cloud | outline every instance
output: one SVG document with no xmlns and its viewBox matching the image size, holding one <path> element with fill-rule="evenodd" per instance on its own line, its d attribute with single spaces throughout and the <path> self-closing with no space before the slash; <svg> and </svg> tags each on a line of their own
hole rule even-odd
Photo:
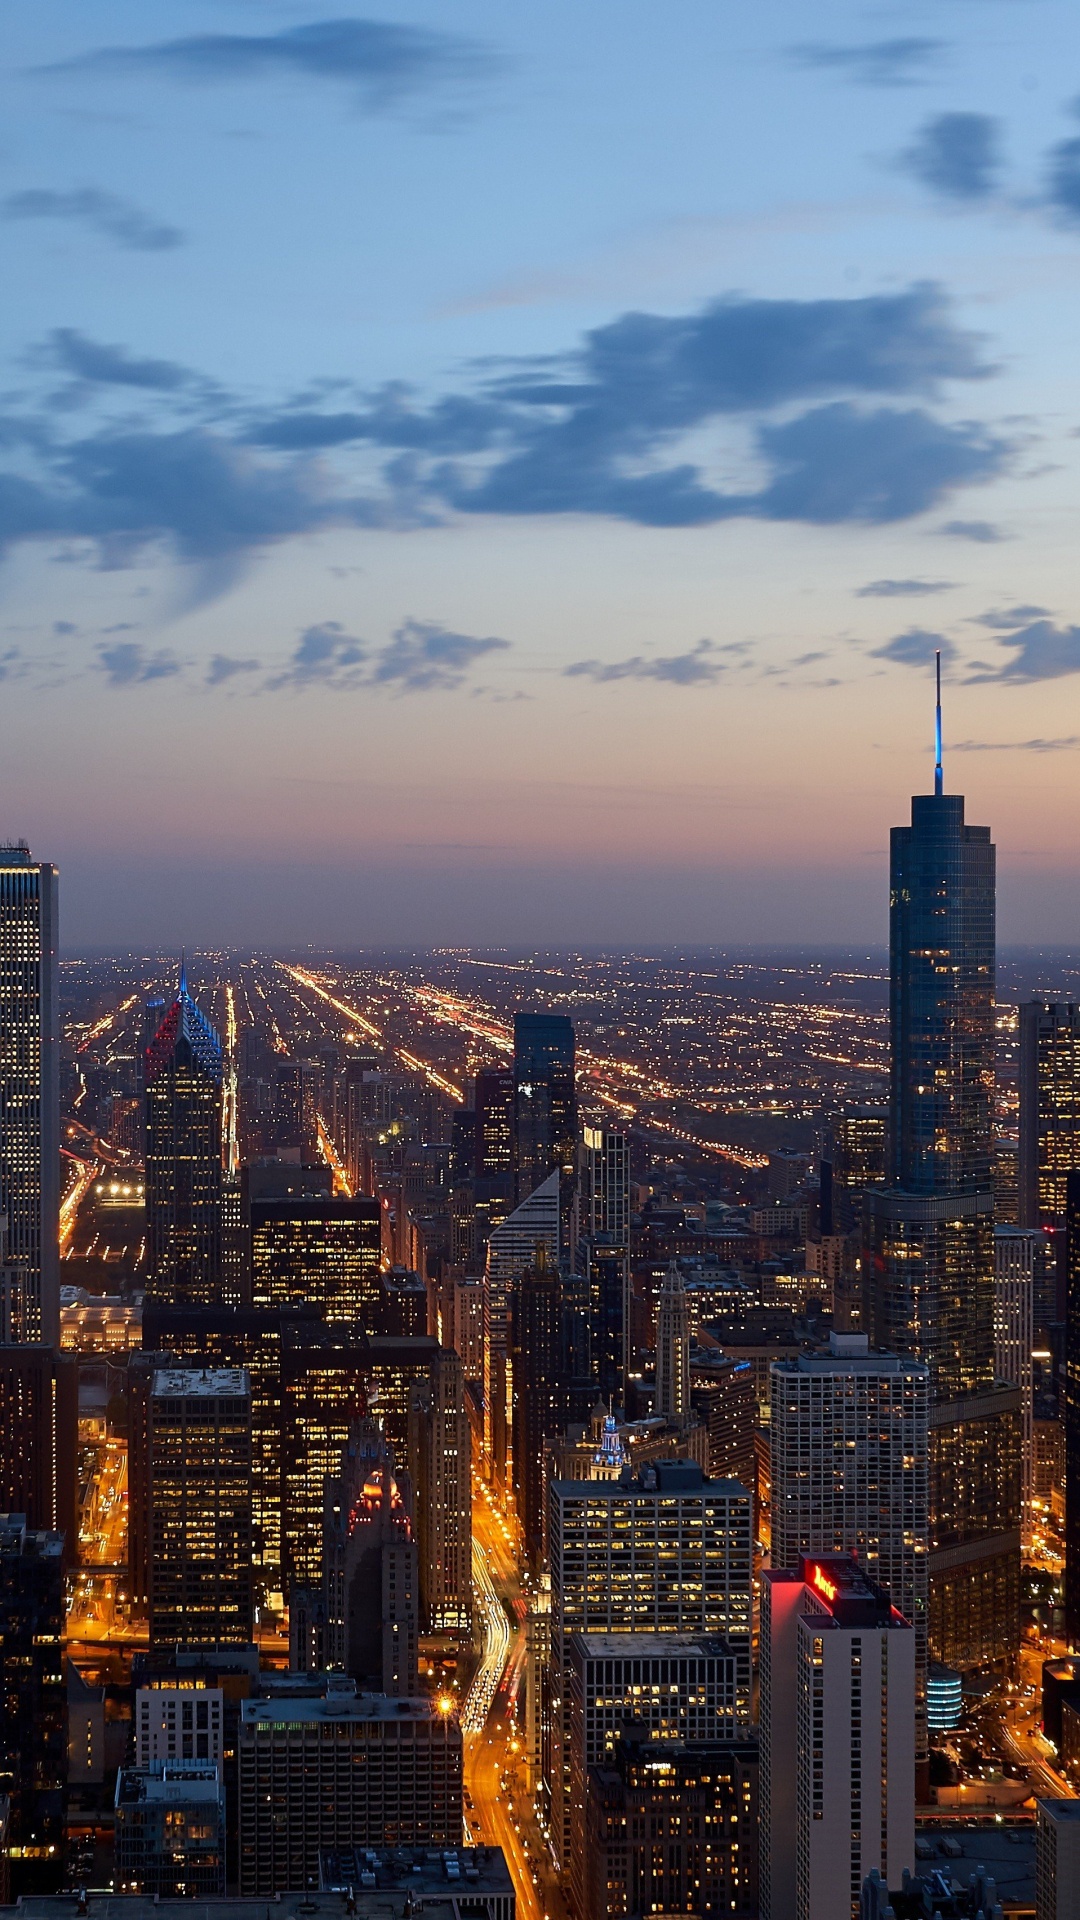
<svg viewBox="0 0 1080 1920">
<path fill-rule="evenodd" d="M 951 520 L 940 527 L 937 531 L 944 535 L 963 539 L 979 544 L 996 544 L 1009 537 L 992 524 L 984 520 Z"/>
<path fill-rule="evenodd" d="M 762 428 L 759 438 L 763 450 L 778 466 L 777 478 L 753 502 L 762 517 L 832 524 L 843 522 L 889 522 L 922 513 L 954 487 L 991 478 L 1005 465 L 1009 446 L 971 422 L 945 426 L 921 409 L 862 411 L 838 401 L 779 426 Z"/>
<path fill-rule="evenodd" d="M 118 642 L 98 649 L 99 665 L 112 687 L 127 687 L 177 675 L 181 671 L 180 664 L 173 655 L 163 650 L 151 654 L 138 642 Z"/>
<path fill-rule="evenodd" d="M 883 578 L 868 583 L 856 590 L 856 597 L 882 598 L 917 597 L 935 594 L 952 589 L 955 583 L 949 581 L 917 578 L 899 579 Z"/>
<path fill-rule="evenodd" d="M 974 617 L 974 623 L 995 631 L 1012 630 L 1041 618 L 1049 617 L 1049 609 L 1036 605 L 1019 605 L 1012 608 L 988 612 Z"/>
<path fill-rule="evenodd" d="M 1034 738 L 1023 741 L 984 742 L 973 740 L 949 744 L 949 752 L 994 752 L 1013 751 L 1043 753 L 1074 750 L 1080 746 L 1080 736 L 1067 736 L 1058 738 Z"/>
<path fill-rule="evenodd" d="M 574 662 L 563 669 L 564 677 L 584 677 L 600 684 L 625 679 L 658 681 L 683 686 L 715 683 L 728 668 L 730 663 L 716 658 L 717 648 L 710 639 L 702 639 L 694 647 L 680 655 L 647 657 L 635 656 L 616 662 L 606 663 L 591 659 Z"/>
<path fill-rule="evenodd" d="M 348 86 L 372 109 L 387 109 L 408 95 L 450 81 L 473 78 L 492 67 L 492 55 L 479 44 L 456 34 L 359 18 L 344 18 L 307 23 L 270 34 L 203 34 L 141 45 L 98 49 L 44 69 L 50 73 L 155 74 L 192 83 L 233 82 L 254 79 L 297 78 Z"/>
<path fill-rule="evenodd" d="M 936 64 L 945 50 L 945 43 L 936 39 L 917 37 L 903 37 L 850 45 L 816 42 L 802 44 L 790 49 L 790 56 L 797 65 L 814 70 L 834 71 L 859 83 L 877 87 L 908 86 L 923 78 L 927 68 Z"/>
<path fill-rule="evenodd" d="M 1003 638 L 999 644 L 1013 651 L 1013 657 L 999 672 L 977 675 L 979 679 L 1034 682 L 1064 677 L 1080 671 L 1080 626 L 1056 627 L 1048 620 L 1038 620 Z"/>
<path fill-rule="evenodd" d="M 256 658 L 237 658 L 215 653 L 210 661 L 205 677 L 205 685 L 210 686 L 218 686 L 239 675 L 248 674 L 259 670 L 262 663 Z"/>
<path fill-rule="evenodd" d="M 367 657 L 367 649 L 362 643 L 344 632 L 339 623 L 331 621 L 311 626 L 302 632 L 287 668 L 266 682 L 269 691 L 290 688 L 302 690 L 315 685 L 354 686 L 362 683 L 355 670 Z"/>
<path fill-rule="evenodd" d="M 27 189 L 7 196 L 0 204 L 0 214 L 10 220 L 51 220 L 85 225 L 127 249 L 137 251 L 164 251 L 183 245 L 185 235 L 180 229 L 155 220 L 129 201 L 101 189 L 83 188 L 65 192 L 43 189 Z"/>
<path fill-rule="evenodd" d="M 956 657 L 957 648 L 947 637 L 935 632 L 912 628 L 894 637 L 880 647 L 871 650 L 871 657 L 911 666 L 924 667 L 932 663 L 939 650 L 946 665 Z"/>
<path fill-rule="evenodd" d="M 478 659 L 493 652 L 509 650 L 509 642 L 497 637 L 478 638 L 454 632 L 436 624 L 407 619 L 395 632 L 390 643 L 375 656 L 368 685 L 393 687 L 402 692 L 457 688 L 462 684 L 469 668 Z"/>
<path fill-rule="evenodd" d="M 902 162 L 925 186 L 946 197 L 969 202 L 987 198 L 994 192 L 1000 167 L 1000 143 L 998 122 L 988 115 L 970 112 L 946 112 L 927 120 L 914 143 L 902 157 Z"/>
<path fill-rule="evenodd" d="M 124 347 L 94 341 L 73 328 L 54 329 L 48 340 L 46 350 L 55 365 L 80 380 L 93 384 L 128 386 L 164 392 L 175 391 L 187 385 L 192 378 L 187 369 L 172 361 L 134 358 Z"/>
</svg>

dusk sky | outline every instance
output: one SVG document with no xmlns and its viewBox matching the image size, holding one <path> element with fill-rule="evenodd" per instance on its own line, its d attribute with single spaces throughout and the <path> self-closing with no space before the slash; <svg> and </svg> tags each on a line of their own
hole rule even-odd
<svg viewBox="0 0 1080 1920">
<path fill-rule="evenodd" d="M 888 830 L 932 781 L 932 653 L 945 655 L 945 776 L 998 841 L 1003 942 L 1080 941 L 1080 14 L 1071 0 L 947 0 L 892 6 L 686 0 L 388 3 L 363 16 L 268 0 L 15 0 L 5 10 L 0 186 L 0 347 L 0 830 L 61 865 L 64 944 L 323 944 L 884 940 Z"/>
</svg>

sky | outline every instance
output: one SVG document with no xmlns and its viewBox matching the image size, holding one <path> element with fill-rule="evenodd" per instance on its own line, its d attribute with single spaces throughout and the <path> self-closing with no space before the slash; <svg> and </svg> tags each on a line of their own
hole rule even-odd
<svg viewBox="0 0 1080 1920">
<path fill-rule="evenodd" d="M 286 0 L 9 0 L 0 86 L 0 830 L 60 865 L 64 944 L 384 945 L 882 940 L 886 924 L 888 830 L 932 779 L 933 652 L 944 655 L 945 778 L 999 845 L 999 933 L 1008 943 L 1080 942 L 1080 590 L 1076 578 L 1080 461 L 1080 13 L 1064 0 L 933 0 L 932 4 L 607 0 L 384 4 L 362 15 Z"/>
</svg>

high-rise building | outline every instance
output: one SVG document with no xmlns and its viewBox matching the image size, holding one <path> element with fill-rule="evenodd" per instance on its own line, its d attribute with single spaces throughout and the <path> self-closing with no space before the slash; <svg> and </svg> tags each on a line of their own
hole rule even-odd
<svg viewBox="0 0 1080 1920">
<path fill-rule="evenodd" d="M 117 1778 L 114 1809 L 115 1881 L 119 1894 L 140 1894 L 155 1899 L 221 1899 L 226 1888 L 225 1791 L 218 1767 L 210 1762 L 164 1761 L 145 1769 L 120 1768 Z"/>
<path fill-rule="evenodd" d="M 632 1327 L 628 1239 L 618 1241 L 613 1234 L 578 1237 L 571 1269 L 564 1274 L 564 1293 L 567 1376 L 579 1383 L 591 1382 L 593 1390 L 611 1407 L 625 1407 L 630 1368 Z"/>
<path fill-rule="evenodd" d="M 548 1264 L 542 1245 L 534 1263 L 527 1267 L 510 1289 L 511 1355 L 513 1371 L 512 1454 L 515 1501 L 529 1558 L 539 1565 L 543 1544 L 543 1443 L 563 1425 L 566 1415 L 562 1294 L 558 1269 Z"/>
<path fill-rule="evenodd" d="M 1065 1215 L 1067 1175 L 1080 1167 L 1080 1005 L 1036 1000 L 1020 1005 L 1020 1057 L 1019 1224 L 1031 1228 L 1060 1223 Z"/>
<path fill-rule="evenodd" d="M 78 1556 L 77 1519 L 78 1364 L 75 1356 L 45 1345 L 0 1345 L 0 1430 L 6 1438 L 0 1457 L 0 1510 L 25 1514 L 29 1529 L 63 1534 L 66 1564 L 74 1565 Z"/>
<path fill-rule="evenodd" d="M 1023 1512 L 1025 1529 L 1030 1525 L 1034 1462 L 1033 1424 L 1034 1420 L 1033 1354 L 1034 1342 L 1034 1271 L 1042 1236 L 1037 1230 L 998 1224 L 995 1229 L 995 1376 L 1016 1388 L 1020 1396 Z"/>
<path fill-rule="evenodd" d="M 629 1726 L 610 1756 L 590 1772 L 585 1823 L 583 1911 L 593 1920 L 619 1920 L 638 1914 L 683 1914 L 757 1916 L 757 1747 L 749 1740 L 704 1744 L 665 1740 L 661 1745 Z"/>
<path fill-rule="evenodd" d="M 560 1171 L 557 1167 L 491 1232 L 488 1239 L 485 1270 L 484 1387 L 485 1442 L 489 1472 L 496 1485 L 504 1487 L 509 1438 L 510 1386 L 507 1377 L 510 1288 L 521 1273 L 536 1264 L 538 1248 L 543 1248 L 549 1263 L 557 1268 L 560 1251 Z"/>
<path fill-rule="evenodd" d="M 620 1736 L 627 1727 L 650 1741 L 653 1758 L 659 1765 L 668 1758 L 670 1742 L 705 1744 L 747 1737 L 749 1706 L 743 1655 L 724 1640 L 690 1634 L 574 1634 L 568 1644 L 567 1692 L 564 1713 L 569 1770 L 569 1889 L 572 1907 L 581 1920 L 590 1920 L 587 1833 L 587 1801 L 591 1769 L 609 1764 Z"/>
<path fill-rule="evenodd" d="M 796 1569 L 801 1555 L 853 1554 L 869 1578 L 884 1586 L 914 1630 L 916 1651 L 917 1753 L 925 1758 L 928 1602 L 929 1492 L 928 1448 L 929 1374 L 925 1363 L 871 1351 L 866 1336 L 832 1335 L 829 1354 L 806 1354 L 774 1364 L 771 1370 L 771 1561 L 778 1571 Z"/>
<path fill-rule="evenodd" d="M 149 1490 L 151 1525 L 150 1590 L 150 1644 L 227 1646 L 252 1640 L 251 1463 L 251 1393 L 249 1376 L 242 1369 L 195 1370 L 169 1367 L 155 1372 L 149 1399 Z"/>
<path fill-rule="evenodd" d="M 915 1703 L 915 1635 L 884 1589 L 868 1578 L 850 1555 L 803 1555 L 797 1569 L 766 1571 L 762 1579 L 760 1686 L 760 1914 L 766 1920 L 858 1920 L 863 1882 L 875 1866 L 892 1886 L 914 1865 Z"/>
<path fill-rule="evenodd" d="M 223 1759 L 225 1713 L 222 1687 L 163 1685 L 138 1688 L 135 1695 L 133 1732 L 136 1767 L 143 1772 L 166 1762 L 202 1761 L 220 1765 Z"/>
<path fill-rule="evenodd" d="M 891 1033 L 890 1190 L 871 1190 L 864 1201 L 865 1325 L 877 1349 L 924 1360 L 930 1369 L 930 1653 L 941 1664 L 959 1668 L 1010 1661 L 1018 1644 L 1020 1523 L 1018 1394 L 994 1385 L 993 1101 L 995 1078 L 995 856 L 989 829 L 966 824 L 963 798 L 943 791 L 939 696 L 934 793 L 913 797 L 911 826 L 892 830 L 890 919 Z M 1017 1428 L 1017 1477 L 1013 1478 L 1010 1420 Z"/>
<path fill-rule="evenodd" d="M 669 1265 L 660 1293 L 656 1343 L 656 1414 L 675 1420 L 683 1419 L 690 1413 L 690 1383 L 689 1364 L 691 1341 L 689 1303 L 682 1274 L 677 1262 L 673 1260 Z"/>
<path fill-rule="evenodd" d="M 461 1360 L 455 1351 L 440 1346 L 431 1362 L 425 1379 L 417 1381 L 411 1398 L 408 1453 L 414 1474 L 422 1629 L 426 1632 L 469 1636 L 472 1620 L 471 1437 Z"/>
<path fill-rule="evenodd" d="M 382 1307 L 380 1283 L 381 1242 L 380 1209 L 375 1199 L 314 1197 L 301 1199 L 251 1199 L 249 1205 L 251 1240 L 252 1302 L 257 1307 L 316 1306 L 328 1321 L 344 1323 L 372 1334 L 378 1328 Z"/>
<path fill-rule="evenodd" d="M 857 1226 L 861 1217 L 861 1196 L 867 1189 L 885 1184 L 888 1177 L 888 1154 L 887 1150 L 888 1110 L 882 1107 L 858 1105 L 844 1109 L 833 1122 L 830 1165 L 831 1171 L 832 1231 L 846 1234 Z"/>
<path fill-rule="evenodd" d="M 659 1460 L 643 1468 L 634 1478 L 628 1468 L 618 1480 L 554 1481 L 549 1484 L 549 1551 L 551 1582 L 550 1694 L 552 1749 L 546 1789 L 552 1797 L 546 1812 L 557 1861 L 568 1870 L 570 1841 L 570 1765 L 567 1690 L 570 1640 L 573 1634 L 702 1633 L 727 1639 L 739 1662 L 740 1688 L 749 1709 L 751 1585 L 751 1494 L 737 1481 L 708 1479 L 698 1464 L 685 1460 Z"/>
<path fill-rule="evenodd" d="M 348 1673 L 360 1688 L 407 1700 L 418 1693 L 418 1636 L 419 1614 L 418 1571 L 411 1484 L 374 1420 L 358 1422 L 344 1450 L 339 1475 L 327 1483 L 325 1500 L 323 1585 L 326 1623 L 326 1666 Z"/>
<path fill-rule="evenodd" d="M 1080 1800 L 1073 1798 L 1037 1800 L 1036 1867 L 1036 1920 L 1080 1920 Z"/>
<path fill-rule="evenodd" d="M 6 1221 L 6 1249 L 0 1233 L 0 1261 L 17 1275 L 17 1311 L 6 1338 L 59 1345 L 59 1013 L 57 978 L 58 956 L 58 875 L 53 865 L 33 861 L 24 841 L 0 846 L 0 1222 Z"/>
<path fill-rule="evenodd" d="M 146 1051 L 146 1189 L 148 1268 L 147 1298 L 174 1305 L 219 1303 L 222 1285 L 222 1141 L 223 1059 L 220 1039 L 189 993 L 183 968 L 178 993 Z"/>
<path fill-rule="evenodd" d="M 609 1235 L 619 1246 L 628 1244 L 630 1225 L 630 1194 L 629 1135 L 622 1129 L 586 1124 L 582 1130 L 578 1200 L 578 1231 L 590 1237 Z"/>
<path fill-rule="evenodd" d="M 1066 1267 L 1067 1314 L 1063 1387 L 1065 1442 L 1065 1570 L 1064 1578 L 1065 1636 L 1068 1647 L 1080 1648 L 1080 1170 L 1069 1175 L 1066 1184 Z"/>
<path fill-rule="evenodd" d="M 573 1025 L 567 1016 L 547 1013 L 517 1013 L 514 1022 L 515 1156 L 515 1184 L 518 1203 L 526 1199 L 558 1168 L 566 1184 L 573 1183 L 578 1135 Z"/>
<path fill-rule="evenodd" d="M 408 1700 L 358 1693 L 345 1677 L 329 1676 L 324 1697 L 285 1697 L 242 1702 L 239 1732 L 239 1892 L 249 1900 L 318 1884 L 320 1848 L 412 1847 L 448 1848 L 460 1842 L 462 1818 L 462 1739 L 459 1721 L 430 1698 Z"/>
<path fill-rule="evenodd" d="M 56 1893 L 64 1882 L 64 1830 L 67 1769 L 66 1697 L 62 1665 L 62 1640 L 65 1616 L 61 1535 L 28 1528 L 23 1514 L 0 1514 L 0 1791 L 9 1801 L 6 1846 L 12 1865 L 12 1895 Z"/>
</svg>

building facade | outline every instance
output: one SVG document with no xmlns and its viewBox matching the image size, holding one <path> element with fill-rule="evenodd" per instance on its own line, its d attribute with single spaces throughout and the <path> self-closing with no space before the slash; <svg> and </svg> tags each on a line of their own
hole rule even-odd
<svg viewBox="0 0 1080 1920">
<path fill-rule="evenodd" d="M 173 1305 L 218 1304 L 222 1287 L 222 1239 L 223 1057 L 220 1039 L 189 993 L 182 970 L 178 996 L 162 1020 L 146 1051 L 146 1202 L 148 1267 L 147 1300 Z"/>
<path fill-rule="evenodd" d="M 1080 1167 L 1080 1007 L 1074 1004 L 1036 1000 L 1020 1005 L 1020 1120 L 1018 1194 L 1018 1223 L 1032 1229 L 1064 1221 L 1067 1174 Z"/>
<path fill-rule="evenodd" d="M 0 1264 L 9 1274 L 6 1339 L 59 1345 L 59 1217 L 60 1191 L 58 943 L 58 875 L 53 865 L 33 861 L 25 843 L 0 845 L 0 1223 Z"/>
<path fill-rule="evenodd" d="M 242 1369 L 191 1370 L 170 1367 L 155 1372 L 149 1397 L 150 1643 L 221 1646 L 250 1643 L 253 1633 L 251 1518 L 251 1396 L 249 1375 Z"/>
</svg>

